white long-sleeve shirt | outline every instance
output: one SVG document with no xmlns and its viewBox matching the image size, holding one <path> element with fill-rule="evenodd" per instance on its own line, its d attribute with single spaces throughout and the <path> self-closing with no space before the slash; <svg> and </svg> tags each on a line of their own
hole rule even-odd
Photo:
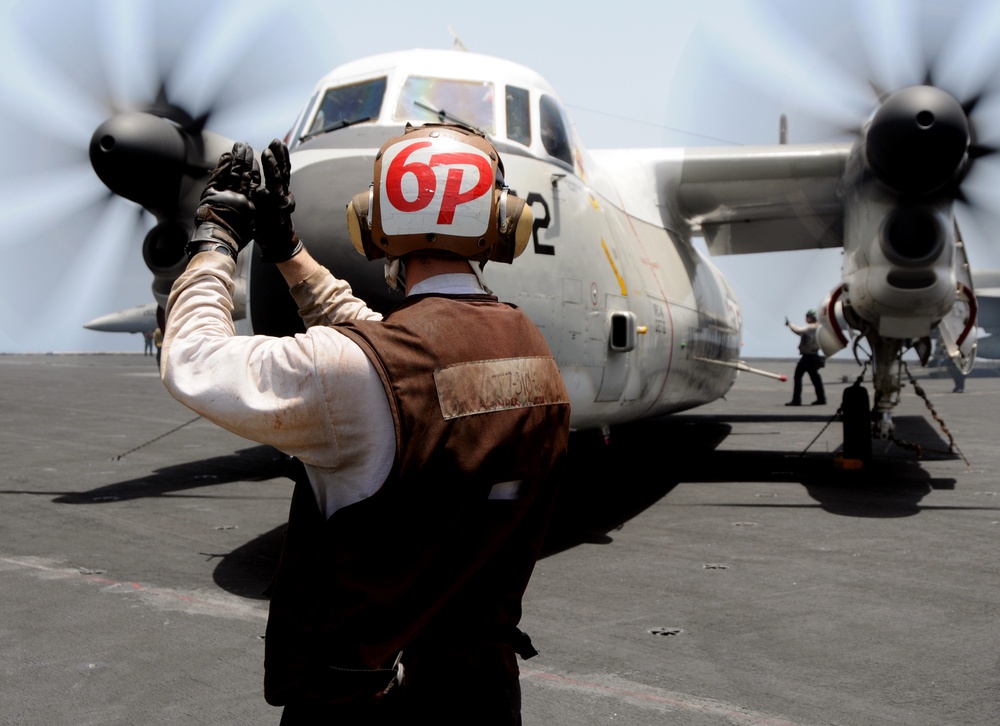
<svg viewBox="0 0 1000 726">
<path fill-rule="evenodd" d="M 300 459 L 306 468 L 320 508 L 328 517 L 339 508 L 371 496 L 386 479 L 395 455 L 394 427 L 384 387 L 369 358 L 356 343 L 330 326 L 348 320 L 381 320 L 381 316 L 353 294 L 349 285 L 322 267 L 290 290 L 308 331 L 293 337 L 237 336 L 232 319 L 233 261 L 224 255 L 207 252 L 196 255 L 173 285 L 168 304 L 161 374 L 166 387 L 174 397 L 207 419 L 240 436 L 269 445 Z M 409 292 L 483 292 L 473 274 L 431 277 Z"/>
</svg>

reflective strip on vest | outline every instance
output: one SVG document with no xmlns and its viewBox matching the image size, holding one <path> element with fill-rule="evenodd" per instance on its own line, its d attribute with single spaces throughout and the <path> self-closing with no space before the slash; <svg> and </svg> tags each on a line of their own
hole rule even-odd
<svg viewBox="0 0 1000 726">
<path fill-rule="evenodd" d="M 519 357 L 457 364 L 436 369 L 434 375 L 441 413 L 446 420 L 466 416 L 504 410 L 568 403 L 555 359 L 549 357 Z"/>
</svg>

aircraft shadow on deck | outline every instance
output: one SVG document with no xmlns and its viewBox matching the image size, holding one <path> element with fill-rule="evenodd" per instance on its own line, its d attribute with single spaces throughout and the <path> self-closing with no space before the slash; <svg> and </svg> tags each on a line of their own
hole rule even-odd
<svg viewBox="0 0 1000 726">
<path fill-rule="evenodd" d="M 84 492 L 67 492 L 54 499 L 55 504 L 107 504 L 127 500 L 171 496 L 207 498 L 223 498 L 240 495 L 238 491 L 217 488 L 239 482 L 270 480 L 287 476 L 291 460 L 272 447 L 259 445 L 239 450 L 231 454 L 177 464 L 157 469 L 147 476 L 107 485 Z M 247 598 L 262 599 L 276 567 L 284 536 L 285 522 L 281 523 L 272 530 L 229 552 L 204 552 L 199 554 L 219 560 L 213 576 L 217 584 L 226 591 Z"/>
<path fill-rule="evenodd" d="M 243 481 L 262 481 L 285 476 L 290 460 L 272 447 L 260 445 L 239 450 L 230 454 L 194 461 L 185 462 L 157 469 L 144 477 L 111 484 L 83 492 L 68 492 L 54 499 L 55 503 L 74 504 L 98 504 L 126 500 L 178 495 L 191 490 Z M 202 492 L 190 496 L 208 497 L 213 495 Z"/>
<path fill-rule="evenodd" d="M 802 413 L 779 416 L 734 416 L 727 420 L 711 415 L 684 415 L 614 428 L 608 445 L 595 431 L 571 435 L 569 463 L 542 554 L 544 558 L 577 546 L 611 544 L 617 531 L 682 483 L 717 482 L 785 482 L 802 485 L 817 505 L 827 512 L 843 516 L 886 518 L 913 516 L 921 511 L 920 501 L 934 489 L 954 488 L 955 479 L 933 479 L 920 465 L 921 459 L 957 457 L 923 416 L 896 417 L 899 437 L 922 446 L 921 452 L 885 444 L 861 470 L 851 471 L 835 467 L 836 453 L 793 452 L 786 450 L 735 450 L 722 448 L 737 424 L 762 423 L 822 425 L 826 417 Z M 183 492 L 245 481 L 259 481 L 287 476 L 289 460 L 271 447 L 255 446 L 227 455 L 161 468 L 144 477 L 55 498 L 56 503 L 95 504 L 148 497 L 177 496 Z M 280 522 L 272 530 L 227 553 L 203 553 L 219 559 L 213 577 L 220 588 L 243 597 L 262 599 L 278 561 L 286 523 Z M 221 489 L 216 495 L 200 491 L 190 496 L 229 496 Z M 764 503 L 738 506 L 770 507 L 785 506 Z"/>
<path fill-rule="evenodd" d="M 737 450 L 720 448 L 738 424 L 777 423 L 786 426 L 806 423 L 819 430 L 829 417 L 799 413 L 780 415 L 738 415 L 726 418 L 706 415 L 677 416 L 614 429 L 608 446 L 590 434 L 577 435 L 569 469 L 542 556 L 548 556 L 584 544 L 607 544 L 613 541 L 614 532 L 682 483 L 717 482 L 785 482 L 801 484 L 820 509 L 841 516 L 893 518 L 919 514 L 921 500 L 934 489 L 954 489 L 955 478 L 932 478 L 920 464 L 931 459 L 961 459 L 922 416 L 896 416 L 897 437 L 909 446 L 891 442 L 873 444 L 873 457 L 859 469 L 846 469 L 836 464 L 839 451 Z"/>
<path fill-rule="evenodd" d="M 732 432 L 733 424 L 711 416 L 685 416 L 614 428 L 608 445 L 594 431 L 572 435 L 568 468 L 554 511 L 551 528 L 541 553 L 544 558 L 577 546 L 612 544 L 615 533 L 682 483 L 715 482 L 785 482 L 802 485 L 816 502 L 815 506 L 839 516 L 894 518 L 919 514 L 921 500 L 934 489 L 954 488 L 955 479 L 934 479 L 922 468 L 916 451 L 884 447 L 861 471 L 847 471 L 834 467 L 835 453 L 792 453 L 786 450 L 750 451 L 720 449 Z M 284 528 L 284 523 L 221 558 L 213 576 L 219 586 L 237 595 L 262 599 L 278 559 Z M 900 435 L 910 441 L 920 441 L 925 448 L 923 458 L 959 458 L 953 454 L 927 453 L 947 450 L 947 446 L 921 416 L 897 418 Z M 783 424 L 800 417 L 793 416 L 778 417 Z M 810 422 L 824 421 L 824 416 L 812 416 Z"/>
</svg>

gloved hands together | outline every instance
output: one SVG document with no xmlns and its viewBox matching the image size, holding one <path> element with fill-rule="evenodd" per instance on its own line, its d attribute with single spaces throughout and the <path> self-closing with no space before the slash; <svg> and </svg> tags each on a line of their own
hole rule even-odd
<svg viewBox="0 0 1000 726">
<path fill-rule="evenodd" d="M 196 228 L 187 248 L 189 258 L 208 245 L 222 243 L 228 247 L 234 259 L 239 251 L 244 248 L 254 234 L 254 204 L 251 197 L 260 186 L 260 168 L 249 145 L 238 141 L 232 151 L 222 154 L 208 181 L 195 216 Z"/>
<path fill-rule="evenodd" d="M 289 260 L 299 252 L 303 246 L 294 229 L 290 216 L 295 208 L 294 196 L 289 192 L 290 172 L 289 153 L 286 144 L 275 138 L 261 156 L 262 167 L 265 184 L 257 187 L 252 196 L 256 212 L 256 241 L 261 250 L 262 261 L 277 263 Z"/>
</svg>

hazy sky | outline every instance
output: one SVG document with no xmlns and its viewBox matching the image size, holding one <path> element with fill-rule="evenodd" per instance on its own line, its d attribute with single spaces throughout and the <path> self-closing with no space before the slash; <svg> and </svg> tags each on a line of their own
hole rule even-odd
<svg viewBox="0 0 1000 726">
<path fill-rule="evenodd" d="M 151 221 L 126 202 L 111 199 L 88 165 L 86 149 L 95 127 L 116 109 L 135 108 L 155 93 L 158 64 L 171 65 L 170 93 L 198 111 L 213 108 L 210 129 L 261 146 L 288 129 L 317 79 L 335 65 L 371 54 L 413 48 L 448 48 L 456 35 L 469 50 L 504 57 L 535 69 L 555 87 L 587 148 L 775 143 L 781 113 L 787 113 L 792 143 L 846 139 L 845 132 L 859 125 L 874 98 L 868 80 L 888 89 L 921 81 L 931 58 L 935 80 L 962 99 L 982 88 L 1000 66 L 1000 7 L 995 3 L 951 0 L 838 2 L 803 0 L 659 0 L 613 3 L 590 1 L 488 4 L 452 1 L 351 3 L 315 0 L 287 3 L 120 0 L 0 0 L 0 133 L 6 142 L 0 167 L 0 352 L 142 350 L 141 337 L 84 330 L 83 323 L 100 315 L 150 301 L 150 276 L 141 258 L 141 240 Z M 782 327 L 785 315 L 798 320 L 840 281 L 839 250 L 713 258 L 733 283 L 745 311 L 745 356 L 793 356 L 797 340 Z M 1000 211 L 1000 160 L 987 160 L 966 185 L 977 206 L 962 218 L 974 267 L 1000 267 L 1000 248 L 992 239 Z M 995 86 L 975 111 L 980 140 L 1000 143 L 1000 95 Z"/>
</svg>

